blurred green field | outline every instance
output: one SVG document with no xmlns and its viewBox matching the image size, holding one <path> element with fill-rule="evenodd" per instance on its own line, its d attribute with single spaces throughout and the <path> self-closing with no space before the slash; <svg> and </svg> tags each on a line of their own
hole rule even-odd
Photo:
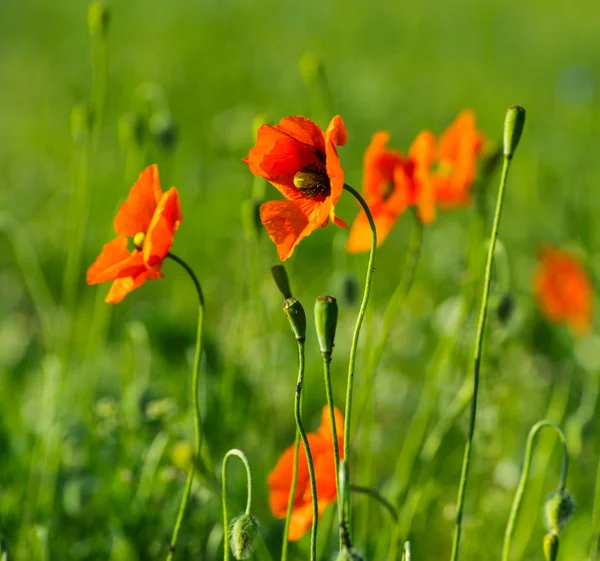
<svg viewBox="0 0 600 561">
<path fill-rule="evenodd" d="M 600 532 L 600 497 L 594 502 L 600 445 L 597 399 L 600 370 L 600 339 L 595 333 L 576 339 L 565 327 L 546 324 L 531 293 L 531 280 L 539 244 L 551 243 L 579 254 L 595 279 L 600 273 L 599 181 L 600 97 L 600 23 L 597 0 L 412 2 L 196 0 L 111 2 L 106 109 L 89 176 L 90 198 L 78 216 L 68 210 L 82 187 L 82 148 L 71 138 L 71 109 L 91 98 L 92 76 L 86 1 L 0 0 L 0 529 L 10 561 L 93 560 L 129 561 L 164 558 L 185 480 L 185 457 L 177 443 L 193 441 L 190 382 L 196 323 L 196 295 L 188 277 L 173 263 L 164 264 L 165 280 L 149 282 L 114 308 L 103 303 L 108 286 L 87 287 L 84 273 L 112 234 L 112 215 L 145 164 L 158 163 L 163 187 L 178 186 L 184 218 L 172 249 L 192 266 L 202 282 L 208 306 L 201 388 L 206 460 L 215 473 L 198 477 L 175 558 L 215 560 L 222 556 L 221 502 L 215 485 L 224 453 L 233 446 L 245 450 L 255 473 L 254 503 L 265 545 L 256 554 L 260 560 L 279 559 L 283 524 L 269 512 L 266 477 L 296 433 L 292 408 L 296 378 L 296 348 L 269 270 L 279 259 L 264 231 L 258 238 L 244 226 L 243 213 L 255 181 L 241 160 L 253 143 L 253 121 L 261 115 L 271 124 L 288 115 L 304 114 L 325 127 L 335 113 L 343 116 L 350 137 L 340 154 L 348 183 L 360 188 L 363 152 L 375 130 L 389 129 L 393 146 L 405 151 L 420 129 L 442 130 L 462 108 L 472 107 L 489 142 L 500 142 L 506 107 L 517 102 L 528 110 L 528 123 L 511 171 L 500 233 L 509 275 L 493 285 L 472 470 L 468 490 L 460 560 L 500 558 L 504 530 L 520 472 L 527 433 L 533 423 L 546 417 L 565 426 L 572 457 L 568 483 L 579 509 L 561 536 L 560 559 L 598 559 L 591 538 Z M 404 215 L 378 253 L 374 284 L 358 357 L 356 403 L 369 400 L 353 438 L 353 482 L 376 488 L 399 506 L 402 538 L 410 539 L 415 560 L 449 558 L 459 475 L 466 435 L 476 313 L 498 173 L 484 192 L 485 234 L 475 208 L 442 213 L 426 231 L 414 285 L 395 323 L 371 394 L 360 369 L 400 275 L 412 221 Z M 295 296 L 304 303 L 310 320 L 304 405 L 307 428 L 316 430 L 325 400 L 320 354 L 311 326 L 313 298 L 325 292 L 339 297 L 341 310 L 332 369 L 335 401 L 342 410 L 348 353 L 368 256 L 345 255 L 346 232 L 330 226 L 304 240 L 286 264 Z M 542 560 L 543 500 L 557 483 L 562 454 L 553 434 L 541 434 L 513 548 L 513 559 Z M 168 151 L 148 135 L 140 146 L 123 145 L 123 117 L 141 106 L 146 91 L 164 90 L 165 111 L 176 125 L 176 141 Z M 364 496 L 354 496 L 356 545 L 369 561 L 386 559 L 390 525 L 386 513 Z M 299 61 L 308 52 L 322 62 L 328 90 L 303 78 Z M 244 472 L 235 465 L 230 476 L 230 513 L 245 504 Z M 63 285 L 68 252 L 73 243 L 83 250 L 71 294 Z M 323 560 L 332 557 L 338 541 L 321 529 L 319 548 Z M 356 214 L 356 204 L 344 193 L 336 214 L 350 223 Z M 290 560 L 309 558 L 307 536 L 290 548 Z M 514 302 L 513 314 L 502 322 L 497 307 L 507 293 Z M 335 507 L 329 506 L 320 528 L 326 529 Z M 267 199 L 280 196 L 267 184 Z"/>
</svg>

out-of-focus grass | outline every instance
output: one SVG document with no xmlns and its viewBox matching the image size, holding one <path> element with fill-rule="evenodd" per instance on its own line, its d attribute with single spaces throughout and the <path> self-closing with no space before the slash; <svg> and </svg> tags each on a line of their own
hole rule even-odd
<svg viewBox="0 0 600 561">
<path fill-rule="evenodd" d="M 505 107 L 518 102 L 528 109 L 528 123 L 510 178 L 500 236 L 508 256 L 514 313 L 506 326 L 493 316 L 487 338 L 479 420 L 462 549 L 464 559 L 498 556 L 529 426 L 542 417 L 568 423 L 584 402 L 592 417 L 582 432 L 571 421 L 570 444 L 574 452 L 570 483 L 580 507 L 560 542 L 563 558 L 585 558 L 589 547 L 594 480 L 600 442 L 592 428 L 597 418 L 593 394 L 600 366 L 597 335 L 577 341 L 561 327 L 546 325 L 532 300 L 530 286 L 537 245 L 547 241 L 577 250 L 595 274 L 600 232 L 597 226 L 599 109 L 598 87 L 600 22 L 594 0 L 502 2 L 341 2 L 210 1 L 140 2 L 136 0 L 111 5 L 107 110 L 91 180 L 91 209 L 84 233 L 84 264 L 91 263 L 109 236 L 113 213 L 144 163 L 158 162 L 164 187 L 178 186 L 185 217 L 172 249 L 192 265 L 202 281 L 207 299 L 207 340 L 201 392 L 207 445 L 215 478 L 223 452 L 234 446 L 245 450 L 255 470 L 255 502 L 268 549 L 277 558 L 283 525 L 269 514 L 265 479 L 281 451 L 294 440 L 292 404 L 295 381 L 295 345 L 280 309 L 280 297 L 268 275 L 277 254 L 264 234 L 258 245 L 243 230 L 240 205 L 250 196 L 253 179 L 241 161 L 252 143 L 252 120 L 261 113 L 271 122 L 290 114 L 310 115 L 324 125 L 339 112 L 348 126 L 349 142 L 340 152 L 348 183 L 360 186 L 363 151 L 375 129 L 389 129 L 395 147 L 405 150 L 420 129 L 441 130 L 462 107 L 471 106 L 491 143 L 499 140 Z M 195 295 L 188 278 L 168 262 L 164 281 L 149 283 L 110 311 L 107 337 L 90 335 L 97 288 L 86 287 L 82 268 L 74 313 L 59 306 L 68 239 L 67 207 L 76 177 L 76 154 L 69 130 L 70 109 L 90 96 L 90 57 L 85 2 L 3 1 L 0 5 L 0 225 L 0 525 L 13 559 L 155 559 L 164 554 L 185 477 L 170 453 L 177 442 L 191 438 L 189 379 L 195 324 Z M 445 213 L 427 230 L 414 288 L 395 326 L 375 384 L 374 410 L 365 414 L 354 446 L 356 483 L 373 485 L 398 501 L 415 558 L 432 559 L 448 555 L 466 418 L 473 326 L 472 306 L 462 323 L 453 322 L 464 298 L 480 292 L 466 268 L 467 236 L 474 209 Z M 330 227 L 302 242 L 287 265 L 295 294 L 309 311 L 316 296 L 326 291 L 341 296 L 341 281 L 350 274 L 362 284 L 367 256 L 344 257 L 345 232 Z M 132 171 L 118 142 L 118 119 L 134 108 L 141 84 L 163 87 L 178 131 L 175 151 L 163 152 L 150 142 Z M 541 503 L 558 476 L 560 456 L 550 437 L 542 436 L 514 547 L 525 559 L 541 557 Z M 184 529 L 181 558 L 220 557 L 220 502 L 201 477 Z M 366 345 L 399 278 L 410 222 L 406 215 L 378 254 L 371 305 L 362 341 Z M 361 497 L 355 500 L 358 546 L 370 558 L 382 558 L 386 551 L 385 514 Z M 342 405 L 346 361 L 356 304 L 342 300 L 333 369 L 335 402 Z M 306 397 L 307 425 L 314 428 L 324 401 L 319 354 L 312 332 L 308 342 Z M 300 75 L 299 59 L 311 51 L 323 62 L 331 97 L 331 114 Z M 232 498 L 242 504 L 244 473 L 232 468 Z M 406 430 L 424 412 L 425 448 Z M 357 207 L 344 195 L 337 214 L 351 222 Z M 415 442 L 415 461 L 395 467 L 399 452 Z M 308 555 L 307 538 L 290 549 L 294 559 Z M 496 193 L 495 179 L 485 199 L 490 209 Z M 366 387 L 359 369 L 357 403 Z M 396 469 L 411 476 L 406 482 L 393 477 Z"/>
</svg>

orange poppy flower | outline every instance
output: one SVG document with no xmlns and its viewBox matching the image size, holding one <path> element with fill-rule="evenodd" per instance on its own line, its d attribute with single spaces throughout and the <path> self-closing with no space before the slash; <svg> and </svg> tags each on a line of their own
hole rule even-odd
<svg viewBox="0 0 600 561">
<path fill-rule="evenodd" d="M 543 247 L 540 253 L 540 263 L 534 275 L 534 292 L 544 315 L 552 322 L 558 323 L 563 322 L 567 324 L 574 333 L 582 335 L 588 332 L 591 328 L 592 316 L 593 294 L 591 281 L 588 275 L 576 258 L 567 253 L 552 247 Z"/>
<path fill-rule="evenodd" d="M 337 493 L 335 464 L 333 450 L 333 441 L 330 422 L 329 407 L 325 406 L 322 412 L 321 425 L 316 433 L 307 433 L 314 466 L 317 493 L 319 517 L 327 506 L 336 501 Z M 312 524 L 312 497 L 306 456 L 301 448 L 298 458 L 298 471 L 297 484 L 293 501 L 293 508 L 289 531 L 289 539 L 293 541 L 299 540 L 310 528 Z M 268 478 L 270 508 L 276 518 L 286 518 L 293 469 L 294 445 L 284 451 Z M 334 408 L 335 423 L 341 459 L 343 459 L 343 417 L 337 408 Z"/>
<path fill-rule="evenodd" d="M 263 204 L 260 209 L 261 221 L 265 226 L 269 236 L 276 245 L 279 256 L 282 260 L 289 258 L 299 241 L 320 227 L 326 226 L 330 219 L 338 226 L 347 227 L 345 223 L 335 216 L 334 210 L 343 188 L 344 176 L 336 147 L 346 145 L 347 133 L 342 118 L 338 115 L 332 119 L 325 133 L 312 120 L 299 116 L 283 118 L 276 126 L 262 125 L 258 130 L 256 143 L 244 160 L 254 175 L 265 177 L 287 200 L 270 201 Z"/>
<path fill-rule="evenodd" d="M 102 252 L 87 271 L 87 284 L 95 284 L 108 281 L 114 281 L 105 300 L 108 303 L 118 303 L 130 292 L 143 284 L 146 280 L 162 278 L 161 266 L 171 247 L 174 235 L 182 219 L 178 192 L 174 186 L 163 194 L 160 185 L 157 165 L 151 165 L 142 172 L 133 186 L 126 201 L 120 206 L 114 221 L 114 228 L 118 236 L 104 246 Z M 134 251 L 128 249 L 128 237 L 133 237 Z"/>
<path fill-rule="evenodd" d="M 363 189 L 377 229 L 379 246 L 385 240 L 398 217 L 410 206 L 416 206 L 420 221 L 425 225 L 434 222 L 436 215 L 435 205 L 446 208 L 467 204 L 470 200 L 469 189 L 475 179 L 477 159 L 482 148 L 483 138 L 475 128 L 475 118 L 472 111 L 464 110 L 442 135 L 438 142 L 431 131 L 422 131 L 411 145 L 407 158 L 395 150 L 387 148 L 389 132 L 376 132 L 365 154 L 364 166 Z M 354 223 L 348 241 L 347 250 L 352 253 L 369 251 L 371 237 L 369 224 L 365 214 L 361 211 Z"/>
</svg>

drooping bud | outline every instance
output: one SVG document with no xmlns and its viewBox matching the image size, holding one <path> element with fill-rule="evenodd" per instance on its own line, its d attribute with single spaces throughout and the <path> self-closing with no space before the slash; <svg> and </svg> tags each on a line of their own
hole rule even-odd
<svg viewBox="0 0 600 561">
<path fill-rule="evenodd" d="M 231 549 L 235 559 L 240 560 L 246 559 L 251 556 L 255 549 L 258 539 L 259 526 L 258 521 L 253 515 L 244 513 L 233 519 L 229 528 L 229 541 Z"/>
<path fill-rule="evenodd" d="M 512 158 L 520 140 L 525 123 L 526 113 L 525 109 L 521 106 L 517 105 L 513 105 L 508 109 L 505 120 L 504 133 L 504 154 L 508 159 Z"/>
<path fill-rule="evenodd" d="M 559 539 L 557 535 L 552 533 L 544 536 L 543 541 L 543 548 L 545 559 L 547 561 L 556 561 L 559 547 Z"/>
<path fill-rule="evenodd" d="M 316 331 L 321 353 L 331 355 L 333 349 L 338 316 L 338 307 L 336 298 L 328 295 L 318 296 L 315 303 L 314 311 Z"/>
<path fill-rule="evenodd" d="M 289 280 L 285 267 L 281 264 L 276 264 L 271 269 L 272 276 L 278 288 L 286 300 L 292 297 L 292 293 L 290 285 Z"/>
<path fill-rule="evenodd" d="M 254 236 L 259 237 L 263 231 L 262 223 L 260 217 L 260 207 L 263 202 L 253 199 L 247 199 L 242 202 L 241 213 L 242 211 L 242 222 L 246 235 L 250 237 Z"/>
<path fill-rule="evenodd" d="M 168 152 L 172 151 L 175 147 L 177 139 L 177 128 L 175 123 L 170 114 L 165 111 L 160 111 L 152 114 L 149 121 L 149 131 L 157 145 L 163 150 Z"/>
<path fill-rule="evenodd" d="M 96 36 L 103 37 L 106 35 L 110 21 L 110 13 L 104 2 L 97 0 L 90 3 L 88 7 L 88 28 L 91 36 Z"/>
<path fill-rule="evenodd" d="M 304 341 L 306 337 L 306 316 L 302 305 L 296 298 L 292 297 L 286 299 L 283 305 L 283 310 L 288 319 L 297 341 Z"/>
<path fill-rule="evenodd" d="M 72 108 L 70 118 L 71 132 L 73 140 L 77 145 L 82 145 L 88 140 L 93 123 L 93 112 L 87 104 L 82 103 L 76 105 Z"/>
<path fill-rule="evenodd" d="M 550 493 L 547 498 L 544 507 L 545 522 L 549 532 L 558 535 L 570 519 L 576 508 L 576 504 L 572 495 L 565 489 L 560 490 Z"/>
</svg>

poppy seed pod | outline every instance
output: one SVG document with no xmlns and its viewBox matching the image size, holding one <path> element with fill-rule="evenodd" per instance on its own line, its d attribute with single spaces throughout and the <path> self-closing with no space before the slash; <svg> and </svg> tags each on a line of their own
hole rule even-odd
<svg viewBox="0 0 600 561">
<path fill-rule="evenodd" d="M 105 36 L 107 32 L 110 21 L 110 12 L 104 3 L 100 1 L 94 1 L 88 5 L 88 28 L 91 36 Z"/>
<path fill-rule="evenodd" d="M 543 548 L 545 559 L 547 561 L 554 561 L 557 559 L 557 555 L 559 547 L 559 537 L 555 534 L 548 534 L 544 536 L 543 543 Z"/>
<path fill-rule="evenodd" d="M 272 276 L 278 288 L 282 294 L 285 299 L 292 298 L 292 293 L 290 285 L 288 276 L 286 270 L 284 266 L 280 264 L 274 265 L 271 269 Z"/>
<path fill-rule="evenodd" d="M 570 519 L 576 508 L 576 504 L 572 495 L 565 489 L 561 489 L 548 495 L 544 506 L 545 522 L 549 532 L 558 535 Z"/>
<path fill-rule="evenodd" d="M 505 120 L 504 133 L 504 140 L 503 144 L 505 157 L 512 158 L 520 140 L 525 123 L 526 113 L 525 109 L 521 106 L 517 105 L 513 105 L 508 109 Z"/>
<path fill-rule="evenodd" d="M 257 542 L 259 526 L 258 521 L 253 515 L 244 513 L 233 519 L 229 528 L 229 541 L 231 549 L 235 559 L 240 560 L 246 559 L 251 556 L 254 551 Z"/>
<path fill-rule="evenodd" d="M 283 305 L 283 310 L 288 319 L 297 341 L 304 341 L 306 336 L 306 316 L 302 305 L 296 298 L 292 297 L 286 299 Z"/>
<path fill-rule="evenodd" d="M 336 298 L 328 295 L 317 296 L 314 309 L 315 325 L 320 349 L 322 354 L 331 355 L 333 348 L 338 316 L 338 307 Z"/>
</svg>

